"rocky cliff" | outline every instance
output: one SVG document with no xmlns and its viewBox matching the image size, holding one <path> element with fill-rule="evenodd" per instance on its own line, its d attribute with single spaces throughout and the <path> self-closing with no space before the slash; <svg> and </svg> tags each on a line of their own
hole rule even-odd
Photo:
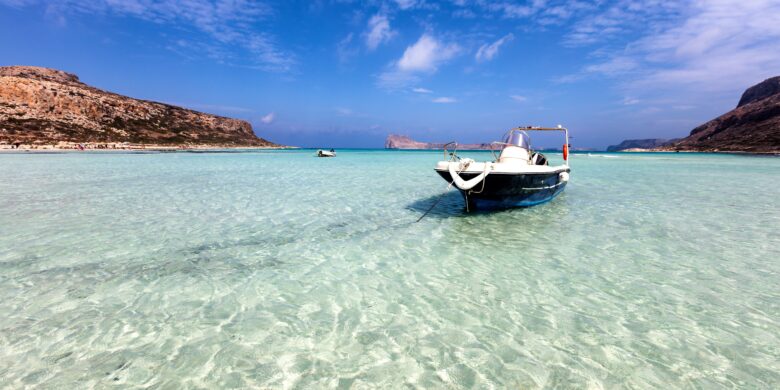
<svg viewBox="0 0 780 390">
<path fill-rule="evenodd" d="M 385 149 L 442 149 L 445 144 L 443 143 L 429 143 L 416 141 L 407 136 L 390 134 L 385 141 Z M 489 150 L 491 146 L 488 144 L 458 144 L 456 149 L 463 150 L 483 150 L 481 149 Z"/>
<path fill-rule="evenodd" d="M 749 88 L 743 93 L 737 107 L 741 107 L 747 104 L 767 98 L 780 93 L 780 76 L 775 76 Z"/>
<path fill-rule="evenodd" d="M 766 80 L 747 89 L 743 94 L 738 104 L 737 108 L 692 130 L 689 136 L 659 149 L 663 150 L 698 151 L 726 151 L 760 153 L 780 153 L 780 75 Z"/>
<path fill-rule="evenodd" d="M 53 69 L 24 66 L 0 67 L 0 144 L 29 144 L 34 145 L 72 143 L 125 143 L 182 146 L 226 146 L 273 147 L 278 146 L 255 135 L 249 122 L 199 112 L 167 104 L 135 99 L 101 90 L 81 83 L 76 75 Z"/>
</svg>

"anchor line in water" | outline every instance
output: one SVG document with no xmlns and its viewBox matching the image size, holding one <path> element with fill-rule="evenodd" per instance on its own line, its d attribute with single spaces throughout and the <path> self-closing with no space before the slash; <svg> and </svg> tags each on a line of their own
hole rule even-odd
<svg viewBox="0 0 780 390">
<path fill-rule="evenodd" d="M 421 221 L 440 201 L 444 196 L 445 195 L 448 193 L 449 187 L 438 197 L 438 198 L 430 208 L 416 221 L 414 222 L 416 223 Z"/>
<path fill-rule="evenodd" d="M 433 209 L 447 193 L 452 186 L 455 181 L 453 177 L 453 180 L 448 183 L 445 190 L 434 203 L 415 223 L 421 221 L 429 212 L 433 210 Z M 488 175 L 484 175 L 482 182 L 482 186 L 479 192 L 474 191 L 477 194 L 481 193 L 484 189 L 487 176 Z M 469 190 L 464 192 L 466 199 L 466 211 L 469 212 L 468 201 L 468 194 L 472 192 L 471 190 Z M 465 170 L 468 166 L 468 164 L 459 171 L 456 173 L 459 174 Z"/>
</svg>

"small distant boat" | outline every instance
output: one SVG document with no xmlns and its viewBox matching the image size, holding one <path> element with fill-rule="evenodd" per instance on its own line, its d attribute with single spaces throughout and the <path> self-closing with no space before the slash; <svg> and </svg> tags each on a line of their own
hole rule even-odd
<svg viewBox="0 0 780 390">
<path fill-rule="evenodd" d="M 336 153 L 334 149 L 326 150 L 324 150 L 320 149 L 319 151 L 318 149 L 316 156 L 319 157 L 336 157 Z"/>
<path fill-rule="evenodd" d="M 491 162 L 478 162 L 468 158 L 462 158 L 456 154 L 456 150 L 448 154 L 447 147 L 456 143 L 450 143 L 444 146 L 445 160 L 437 163 L 435 170 L 446 181 L 456 186 L 464 197 L 467 211 L 478 209 L 492 209 L 516 207 L 526 207 L 550 201 L 562 192 L 569 180 L 570 169 L 568 159 L 568 130 L 562 127 L 550 128 L 528 126 L 511 129 L 506 133 L 503 142 L 494 142 L 490 145 L 502 147 L 500 153 L 496 158 L 495 149 L 491 150 L 495 159 Z M 533 151 L 527 131 L 560 131 L 564 133 L 565 141 L 562 151 L 564 164 L 556 166 L 549 166 L 547 158 L 543 154 Z"/>
</svg>

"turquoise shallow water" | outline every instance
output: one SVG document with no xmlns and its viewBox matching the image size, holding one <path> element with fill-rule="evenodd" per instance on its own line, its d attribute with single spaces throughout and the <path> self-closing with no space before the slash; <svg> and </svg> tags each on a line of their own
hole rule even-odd
<svg viewBox="0 0 780 390">
<path fill-rule="evenodd" d="M 564 193 L 550 203 L 527 209 L 467 215 L 453 190 L 426 219 L 413 223 L 444 189 L 444 183 L 432 170 L 440 152 L 342 151 L 336 159 L 314 159 L 312 150 L 238 153 L 90 154 L 0 154 L 0 387 L 74 388 L 124 386 L 162 387 L 359 388 L 780 388 L 780 158 L 693 154 L 574 154 L 571 181 Z"/>
</svg>

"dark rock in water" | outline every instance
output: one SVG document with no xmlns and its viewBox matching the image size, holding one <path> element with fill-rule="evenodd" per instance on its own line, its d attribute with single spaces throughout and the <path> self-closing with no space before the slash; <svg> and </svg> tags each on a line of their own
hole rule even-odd
<svg viewBox="0 0 780 390">
<path fill-rule="evenodd" d="M 98 89 L 82 83 L 77 76 L 59 70 L 28 66 L 0 67 L 0 144 L 110 143 L 123 143 L 180 146 L 195 146 L 199 145 L 269 147 L 278 146 L 255 135 L 250 124 L 245 121 L 203 113 L 167 104 L 130 98 Z"/>
<path fill-rule="evenodd" d="M 747 89 L 743 95 L 737 108 L 692 130 L 689 136 L 671 144 L 660 148 L 660 150 L 745 152 L 758 153 L 780 153 L 780 76 L 774 77 Z"/>
<path fill-rule="evenodd" d="M 675 141 L 676 140 L 660 139 L 636 139 L 632 140 L 623 140 L 620 144 L 616 145 L 612 145 L 608 146 L 607 151 L 610 152 L 614 152 L 626 150 L 631 149 L 651 149 L 663 146 Z"/>
<path fill-rule="evenodd" d="M 753 102 L 764 99 L 773 95 L 780 94 L 780 76 L 776 76 L 768 79 L 758 84 L 747 89 L 743 94 L 737 106 L 740 107 Z"/>
</svg>

